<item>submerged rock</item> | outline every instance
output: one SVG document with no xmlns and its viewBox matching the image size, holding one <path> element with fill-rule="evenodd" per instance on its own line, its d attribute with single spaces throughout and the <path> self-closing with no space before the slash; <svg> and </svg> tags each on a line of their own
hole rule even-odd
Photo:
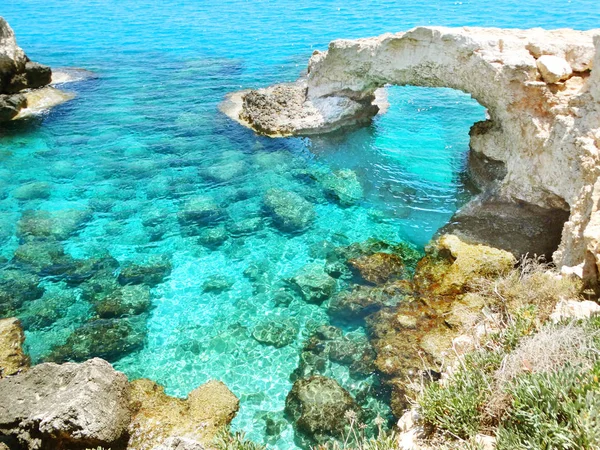
<svg viewBox="0 0 600 450">
<path fill-rule="evenodd" d="M 274 188 L 267 191 L 263 199 L 263 203 L 266 211 L 271 217 L 275 226 L 283 231 L 290 232 L 296 232 L 301 231 L 311 224 L 315 217 L 314 209 L 312 204 L 296 193 L 277 188 Z"/>
<path fill-rule="evenodd" d="M 309 264 L 300 270 L 291 280 L 292 284 L 297 288 L 305 301 L 318 304 L 329 298 L 335 292 L 336 286 L 336 280 L 330 276 L 325 272 L 323 267 L 317 264 Z"/>
<path fill-rule="evenodd" d="M 44 292 L 44 288 L 39 285 L 41 279 L 37 276 L 20 270 L 8 269 L 2 269 L 0 272 L 0 314 L 5 316 L 21 307 L 24 302 L 34 300 L 41 297 Z"/>
<path fill-rule="evenodd" d="M 99 318 L 107 319 L 124 317 L 138 315 L 148 311 L 151 306 L 151 300 L 150 287 L 143 285 L 127 285 L 110 293 L 94 304 L 94 308 Z"/>
<path fill-rule="evenodd" d="M 62 244 L 56 241 L 31 241 L 21 245 L 15 250 L 12 262 L 16 265 L 22 266 L 41 275 L 52 275 L 73 269 L 76 261 L 65 253 Z"/>
<path fill-rule="evenodd" d="M 66 316 L 70 307 L 77 301 L 77 294 L 75 290 L 71 289 L 64 289 L 54 285 L 47 288 L 42 297 L 36 300 L 29 302 L 25 311 L 21 316 L 21 318 L 24 328 L 29 331 L 39 330 L 50 326 L 60 319 Z"/>
<path fill-rule="evenodd" d="M 355 204 L 361 200 L 364 196 L 363 188 L 356 174 L 353 170 L 346 169 L 337 171 L 324 177 L 322 183 L 325 194 L 333 199 L 343 206 L 350 206 Z"/>
<path fill-rule="evenodd" d="M 24 211 L 17 225 L 17 236 L 25 241 L 36 239 L 42 239 L 65 240 L 77 231 L 90 219 L 92 214 L 89 210 L 79 210 L 67 209 L 58 211 L 32 210 L 28 210 Z"/>
<path fill-rule="evenodd" d="M 204 292 L 211 292 L 218 293 L 226 291 L 230 289 L 233 285 L 234 281 L 227 277 L 222 275 L 214 275 L 209 277 L 202 287 Z"/>
<path fill-rule="evenodd" d="M 0 380 L 0 404 L 4 406 L 0 411 L 0 433 L 15 438 L 24 448 L 45 450 L 69 448 L 121 447 L 130 421 L 129 396 L 129 384 L 124 374 L 116 371 L 106 361 L 96 358 L 80 364 L 68 363 L 61 365 L 48 363 L 35 366 L 25 373 Z"/>
<path fill-rule="evenodd" d="M 227 230 L 222 224 L 218 226 L 203 229 L 199 234 L 198 240 L 200 244 L 210 249 L 215 249 L 219 247 L 229 239 L 229 236 Z"/>
<path fill-rule="evenodd" d="M 341 437 L 349 424 L 349 418 L 352 414 L 356 420 L 360 416 L 360 408 L 350 394 L 338 384 L 335 380 L 318 375 L 296 381 L 286 399 L 285 412 L 293 422 L 296 433 L 314 443 L 323 443 L 333 437 Z"/>
<path fill-rule="evenodd" d="M 357 286 L 350 291 L 342 291 L 333 297 L 328 306 L 328 314 L 335 319 L 350 322 L 362 319 L 376 312 L 385 307 L 395 306 L 400 301 L 412 294 L 412 286 L 407 282 L 399 282 L 384 286 L 383 288 L 374 288 L 363 286 Z"/>
<path fill-rule="evenodd" d="M 292 343 L 296 340 L 299 330 L 298 324 L 294 321 L 290 319 L 285 318 L 283 319 L 268 320 L 258 324 L 253 330 L 252 335 L 258 342 L 278 348 L 286 346 Z"/>
<path fill-rule="evenodd" d="M 22 347 L 25 340 L 25 336 L 19 320 L 15 318 L 9 318 L 5 319 L 0 319 L 0 379 L 8 376 L 12 376 L 27 370 L 30 365 L 30 359 L 24 352 Z"/>
<path fill-rule="evenodd" d="M 39 181 L 37 182 L 32 182 L 21 185 L 12 192 L 12 196 L 16 199 L 22 201 L 26 201 L 38 199 L 46 199 L 50 198 L 52 185 L 46 182 Z"/>
<path fill-rule="evenodd" d="M 404 264 L 402 258 L 395 254 L 378 252 L 371 255 L 364 255 L 354 259 L 350 259 L 348 262 L 351 267 L 357 271 L 366 282 L 378 285 L 400 278 L 404 275 Z"/>
<path fill-rule="evenodd" d="M 239 408 L 239 401 L 223 383 L 216 381 L 210 381 L 194 390 L 184 399 L 167 396 L 163 387 L 147 379 L 140 379 L 131 382 L 131 407 L 133 411 L 133 419 L 129 427 L 129 441 L 126 447 L 130 450 L 149 450 L 166 449 L 173 450 L 202 449 L 210 447 L 217 432 L 231 422 Z"/>
<path fill-rule="evenodd" d="M 116 360 L 133 351 L 141 349 L 144 345 L 146 334 L 145 320 L 139 315 L 135 320 L 126 318 L 118 319 L 103 319 L 93 320 L 76 329 L 67 339 L 65 343 L 54 348 L 44 360 L 58 362 L 71 361 L 83 361 L 93 357 L 100 357 L 112 361 Z"/>
<path fill-rule="evenodd" d="M 262 217 L 252 217 L 243 220 L 231 222 L 227 226 L 228 231 L 234 236 L 238 237 L 241 236 L 247 236 L 252 234 L 262 229 L 264 225 Z"/>
<path fill-rule="evenodd" d="M 374 363 L 376 355 L 367 338 L 361 334 L 351 333 L 344 334 L 341 329 L 328 325 L 322 325 L 316 329 L 305 343 L 298 366 L 291 376 L 292 381 L 314 375 L 325 374 L 330 366 L 330 361 L 348 367 L 351 376 L 356 379 L 362 379 L 374 373 L 375 369 Z"/>
<path fill-rule="evenodd" d="M 244 175 L 247 169 L 244 161 L 231 161 L 233 162 L 228 162 L 211 166 L 200 170 L 200 175 L 211 181 L 218 183 L 223 183 L 231 181 Z"/>
<path fill-rule="evenodd" d="M 153 255 L 143 264 L 131 263 L 122 267 L 118 277 L 119 283 L 123 285 L 134 284 L 144 284 L 153 287 L 163 282 L 165 278 L 170 275 L 172 268 L 171 262 L 169 256 L 159 255 Z"/>
<path fill-rule="evenodd" d="M 223 209 L 218 205 L 214 198 L 207 196 L 197 196 L 189 199 L 184 203 L 177 215 L 180 223 L 183 226 L 204 226 L 213 225 L 226 217 Z"/>
</svg>

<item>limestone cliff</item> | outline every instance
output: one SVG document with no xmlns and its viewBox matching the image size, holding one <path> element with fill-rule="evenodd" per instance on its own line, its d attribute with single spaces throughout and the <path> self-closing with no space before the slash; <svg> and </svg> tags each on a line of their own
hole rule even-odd
<svg viewBox="0 0 600 450">
<path fill-rule="evenodd" d="M 561 240 L 553 259 L 560 266 L 578 266 L 577 271 L 590 280 L 597 280 L 600 264 L 600 181 L 600 72 L 592 69 L 600 66 L 600 30 L 584 31 L 562 30 L 548 31 L 540 29 L 516 30 L 467 28 L 419 27 L 407 32 L 365 39 L 332 41 L 327 52 L 315 52 L 310 60 L 307 77 L 295 83 L 230 95 L 225 112 L 243 124 L 269 136 L 308 135 L 332 130 L 373 116 L 378 109 L 373 104 L 376 89 L 388 84 L 454 88 L 468 93 L 489 110 L 489 120 L 475 124 L 471 131 L 471 167 L 477 180 L 483 180 L 484 193 L 464 214 L 468 226 L 451 230 L 481 240 L 480 228 L 486 228 L 495 223 L 504 224 L 492 233 L 496 239 L 501 228 L 514 228 L 495 243 L 516 253 L 532 252 L 543 253 L 554 250 Z M 526 228 L 520 231 L 521 224 L 509 221 L 514 214 L 523 214 Z M 489 216 L 482 224 L 479 205 L 483 205 Z M 494 214 L 503 209 L 503 204 L 512 207 L 511 214 Z M 524 232 L 517 243 L 511 235 L 514 231 Z M 545 238 L 549 241 L 538 247 L 535 243 Z M 556 239 L 545 236 L 556 230 Z M 542 221 L 531 228 L 536 219 Z M 488 199 L 495 203 L 490 209 Z"/>
</svg>

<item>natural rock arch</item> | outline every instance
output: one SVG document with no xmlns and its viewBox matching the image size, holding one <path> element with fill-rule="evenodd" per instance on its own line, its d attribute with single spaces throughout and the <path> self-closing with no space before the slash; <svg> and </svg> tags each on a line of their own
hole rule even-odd
<svg viewBox="0 0 600 450">
<path fill-rule="evenodd" d="M 485 194 L 466 208 L 477 216 L 483 198 L 493 198 L 485 207 L 489 210 L 506 208 L 501 216 L 526 210 L 534 217 L 538 208 L 542 215 L 558 218 L 560 227 L 565 220 L 560 246 L 553 256 L 557 265 L 571 267 L 589 280 L 597 280 L 600 264 L 600 153 L 600 70 L 594 71 L 592 66 L 600 67 L 600 30 L 582 31 L 566 30 L 516 30 L 473 28 L 420 27 L 406 32 L 365 39 L 332 41 L 327 52 L 315 52 L 309 62 L 307 76 L 294 83 L 232 94 L 222 109 L 231 117 L 263 134 L 271 136 L 307 135 L 325 132 L 371 117 L 378 111 L 373 102 L 376 89 L 388 84 L 454 88 L 468 93 L 489 110 L 489 120 L 475 124 L 471 131 L 471 168 L 498 169 L 494 176 L 475 177 L 486 181 Z M 541 223 L 541 232 L 547 224 Z"/>
</svg>

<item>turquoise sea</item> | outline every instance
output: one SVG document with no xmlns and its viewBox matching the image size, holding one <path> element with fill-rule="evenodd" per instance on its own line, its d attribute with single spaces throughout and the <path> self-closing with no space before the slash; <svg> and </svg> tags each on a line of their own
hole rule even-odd
<svg viewBox="0 0 600 450">
<path fill-rule="evenodd" d="M 26 328 L 26 347 L 34 361 L 101 354 L 132 379 L 146 377 L 163 384 L 170 395 L 183 396 L 209 379 L 221 379 L 241 400 L 241 410 L 232 425 L 253 439 L 281 449 L 294 448 L 294 433 L 281 414 L 303 343 L 318 325 L 330 323 L 325 305 L 311 304 L 292 294 L 285 303 L 279 300 L 288 280 L 308 264 L 325 265 L 325 248 L 345 246 L 371 238 L 408 243 L 420 250 L 472 194 L 464 175 L 469 126 L 485 117 L 485 110 L 467 95 L 452 90 L 390 87 L 388 93 L 391 108 L 367 127 L 309 139 L 270 139 L 257 136 L 221 115 L 217 107 L 228 92 L 296 79 L 312 52 L 336 38 L 355 38 L 399 31 L 419 25 L 570 28 L 587 29 L 600 25 L 598 0 L 516 1 L 326 0 L 2 0 L 0 8 L 30 59 L 56 67 L 81 67 L 93 72 L 93 77 L 63 86 L 78 97 L 41 117 L 0 128 L 0 278 L 3 284 L 18 271 L 40 277 L 39 290 L 0 312 L 21 317 Z M 148 302 L 143 308 L 99 321 L 89 291 L 104 289 L 57 269 L 56 259 L 73 268 L 73 261 L 93 261 L 93 270 L 122 281 L 130 265 L 153 265 L 160 272 L 134 282 Z M 272 188 L 294 192 L 312 204 L 316 217 L 307 229 L 292 234 L 278 229 L 264 209 L 263 197 Z M 326 371 L 373 410 L 387 416 L 386 396 L 378 394 L 376 376 L 353 377 L 345 365 L 331 363 Z M 354 170 L 364 195 L 354 205 L 342 205 L 326 194 L 321 180 L 340 170 Z M 278 348 L 256 340 L 256 327 L 273 320 L 293 326 L 293 342 Z M 186 223 L 180 214 L 192 200 L 211 204 L 216 215 L 201 227 Z M 362 326 L 343 326 L 350 339 L 366 340 Z M 46 232 L 45 248 L 26 233 Z M 98 340 L 95 346 L 85 347 L 84 339 Z M 108 351 L 104 339 L 119 342 Z M 348 288 L 345 280 L 338 280 L 337 290 Z"/>
</svg>

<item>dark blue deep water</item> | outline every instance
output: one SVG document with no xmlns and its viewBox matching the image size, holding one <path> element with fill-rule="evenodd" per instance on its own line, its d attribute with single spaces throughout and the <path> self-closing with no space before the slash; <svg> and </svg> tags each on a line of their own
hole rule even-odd
<svg viewBox="0 0 600 450">
<path fill-rule="evenodd" d="M 128 333 L 137 333 L 131 346 L 124 344 L 106 357 L 131 378 L 147 377 L 164 385 L 170 394 L 182 396 L 209 379 L 222 379 L 242 401 L 233 428 L 247 431 L 250 438 L 284 449 L 293 447 L 293 431 L 289 423 L 273 436 L 265 436 L 265 416 L 280 418 L 304 339 L 319 325 L 330 322 L 325 307 L 294 299 L 286 306 L 273 299 L 284 282 L 309 263 L 323 266 L 323 241 L 342 246 L 372 238 L 423 246 L 469 196 L 463 177 L 470 125 L 484 118 L 484 109 L 463 93 L 445 89 L 388 88 L 391 109 L 366 128 L 313 139 L 271 139 L 259 137 L 223 116 L 217 108 L 227 92 L 296 79 L 314 49 L 325 49 L 330 39 L 362 37 L 405 30 L 418 25 L 570 28 L 587 29 L 600 25 L 600 7 L 597 0 L 400 1 L 340 0 L 1 0 L 0 12 L 15 30 L 19 43 L 32 59 L 55 67 L 81 67 L 92 71 L 96 77 L 63 86 L 77 95 L 76 99 L 26 123 L 0 128 L 0 259 L 11 260 L 21 244 L 21 261 L 46 257 L 41 248 L 23 247 L 25 229 L 40 218 L 54 226 L 52 248 L 72 259 L 114 258 L 116 263 L 106 269 L 110 279 L 130 264 L 156 264 L 172 269 L 128 294 L 145 297 L 150 306 L 126 315 Z M 26 346 L 34 361 L 46 360 L 79 344 L 97 313 L 89 299 L 90 284 L 41 272 L 42 292 L 1 313 L 22 317 L 27 336 Z M 313 205 L 315 220 L 304 232 L 292 234 L 278 230 L 264 212 L 263 197 L 271 187 L 295 192 Z M 364 193 L 352 206 L 341 205 L 325 194 L 320 180 L 341 169 L 354 171 Z M 292 343 L 276 349 L 253 338 L 257 326 L 272 318 L 292 325 L 298 333 Z M 192 230 L 177 216 L 190 200 L 218 206 L 218 221 Z M 374 376 L 355 380 L 342 365 L 331 364 L 328 373 L 355 394 L 374 382 Z M 367 404 L 385 416 L 388 406 L 375 396 Z M 81 350 L 81 355 L 105 352 L 106 344 Z M 358 339 L 365 338 L 361 327 L 344 330 Z"/>
</svg>

